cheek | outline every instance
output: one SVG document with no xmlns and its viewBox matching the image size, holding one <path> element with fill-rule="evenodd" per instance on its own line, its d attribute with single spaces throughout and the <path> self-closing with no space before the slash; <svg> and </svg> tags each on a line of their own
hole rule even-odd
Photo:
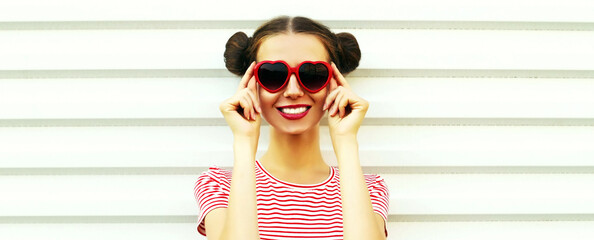
<svg viewBox="0 0 594 240">
<path fill-rule="evenodd" d="M 323 105 L 326 99 L 328 94 L 330 93 L 329 88 L 324 88 L 324 89 L 314 95 L 313 97 L 315 101 L 322 104 Z"/>
<path fill-rule="evenodd" d="M 257 88 L 257 92 L 261 106 L 265 112 L 264 108 L 268 109 L 273 108 L 274 105 L 278 99 L 282 95 L 282 91 L 280 91 L 276 93 L 271 93 L 261 89 L 262 88 Z M 314 104 L 319 105 L 321 108 L 325 102 L 326 98 L 329 93 L 329 88 L 326 88 L 314 94 L 309 93 L 309 97 L 314 101 Z"/>
<path fill-rule="evenodd" d="M 264 92 L 259 90 L 261 89 L 258 89 L 258 100 L 260 100 L 260 103 L 267 102 L 268 98 L 268 96 L 265 96 L 268 94 L 262 93 Z"/>
<path fill-rule="evenodd" d="M 274 106 L 278 99 L 278 94 L 276 94 L 270 93 L 264 90 L 259 90 L 258 93 L 259 100 L 261 108 L 262 108 L 262 112 L 265 117 L 270 114 L 276 110 Z"/>
</svg>

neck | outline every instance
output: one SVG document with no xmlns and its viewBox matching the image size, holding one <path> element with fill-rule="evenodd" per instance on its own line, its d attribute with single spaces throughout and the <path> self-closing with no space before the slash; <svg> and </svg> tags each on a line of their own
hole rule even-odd
<svg viewBox="0 0 594 240">
<path fill-rule="evenodd" d="M 266 168 L 283 170 L 300 171 L 310 171 L 316 169 L 327 169 L 327 165 L 323 160 L 320 148 L 319 133 L 319 125 L 301 134 L 288 134 L 280 132 L 272 127 L 270 129 L 270 142 L 267 152 L 261 157 L 260 161 Z"/>
</svg>

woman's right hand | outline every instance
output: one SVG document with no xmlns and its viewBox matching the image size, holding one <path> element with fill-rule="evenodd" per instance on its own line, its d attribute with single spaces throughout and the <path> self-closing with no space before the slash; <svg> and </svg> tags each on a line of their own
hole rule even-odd
<svg viewBox="0 0 594 240">
<path fill-rule="evenodd" d="M 231 129 L 235 137 L 248 137 L 258 139 L 260 130 L 261 120 L 261 109 L 256 87 L 256 81 L 253 74 L 255 63 L 254 61 L 249 67 L 241 80 L 236 93 L 230 98 L 222 102 L 220 106 L 220 110 Z"/>
</svg>

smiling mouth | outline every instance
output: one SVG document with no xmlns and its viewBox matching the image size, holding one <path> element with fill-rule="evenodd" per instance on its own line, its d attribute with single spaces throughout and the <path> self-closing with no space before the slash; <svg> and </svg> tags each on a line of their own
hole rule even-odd
<svg viewBox="0 0 594 240">
<path fill-rule="evenodd" d="M 312 107 L 308 105 L 297 105 L 293 106 L 286 106 L 277 108 L 278 112 L 279 111 L 280 115 L 287 119 L 292 120 L 296 120 L 305 117 L 309 111 L 309 109 Z"/>
<path fill-rule="evenodd" d="M 309 106 L 304 106 L 300 107 L 292 107 L 276 108 L 280 111 L 286 114 L 301 114 L 305 112 L 310 108 L 312 108 Z"/>
</svg>

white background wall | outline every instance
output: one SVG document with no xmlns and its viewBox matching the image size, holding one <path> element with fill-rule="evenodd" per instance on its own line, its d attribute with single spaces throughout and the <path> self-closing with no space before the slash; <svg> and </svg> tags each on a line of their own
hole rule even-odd
<svg viewBox="0 0 594 240">
<path fill-rule="evenodd" d="M 594 29 L 594 2 L 586 0 L 495 0 L 473 1 L 458 0 L 340 1 L 300 1 L 296 2 L 165 0 L 1 0 L 0 5 L 0 239 L 202 239 L 195 230 L 197 207 L 192 194 L 195 178 L 210 165 L 228 167 L 232 165 L 231 134 L 217 109 L 220 101 L 232 95 L 239 80 L 225 70 L 222 58 L 225 42 L 236 30 L 251 33 L 258 24 L 277 15 L 302 15 L 322 21 L 337 32 L 349 31 L 359 39 L 363 55 L 360 68 L 347 77 L 355 91 L 372 104 L 359 136 L 362 163 L 366 172 L 384 175 L 390 188 L 389 240 L 476 239 L 594 239 Z M 321 146 L 330 162 L 335 161 L 325 126 Z M 260 142 L 260 156 L 268 141 L 266 125 Z"/>
</svg>

